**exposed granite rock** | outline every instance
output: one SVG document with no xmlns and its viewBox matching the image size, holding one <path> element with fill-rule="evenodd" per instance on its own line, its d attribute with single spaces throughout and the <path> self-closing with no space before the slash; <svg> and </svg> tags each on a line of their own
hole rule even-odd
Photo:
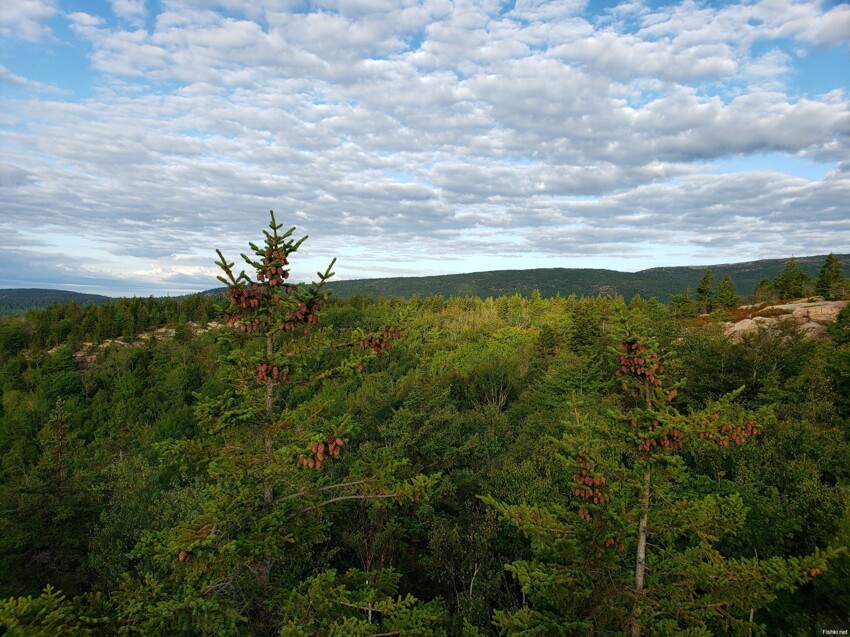
<svg viewBox="0 0 850 637">
<path fill-rule="evenodd" d="M 794 321 L 799 329 L 808 337 L 812 338 L 825 336 L 827 332 L 826 324 L 837 320 L 838 314 L 849 302 L 845 300 L 839 301 L 807 300 L 801 300 L 794 302 L 763 307 L 757 306 L 742 306 L 742 309 L 752 309 L 753 313 L 748 317 L 736 322 L 726 323 L 724 332 L 726 336 L 734 340 L 740 340 L 743 335 L 756 332 L 761 328 L 772 329 L 781 322 Z M 768 316 L 759 316 L 760 312 Z"/>
<path fill-rule="evenodd" d="M 824 323 L 810 322 L 800 324 L 799 329 L 808 337 L 819 337 L 826 336 L 827 332 L 827 327 Z"/>
<path fill-rule="evenodd" d="M 747 318 L 734 323 L 727 323 L 724 332 L 725 335 L 731 339 L 736 341 L 740 339 L 744 334 L 756 332 L 758 329 L 758 325 L 755 320 Z"/>
<path fill-rule="evenodd" d="M 161 340 L 168 340 L 174 337 L 177 332 L 174 328 L 162 327 L 152 331 L 139 334 L 131 342 L 120 339 L 107 339 L 97 345 L 90 342 L 83 342 L 80 349 L 73 354 L 79 369 L 87 367 L 100 353 L 109 349 L 122 349 L 130 347 L 139 347 L 144 345 L 152 339 Z M 223 328 L 225 324 L 215 321 L 208 322 L 206 326 L 202 326 L 190 321 L 188 325 L 193 335 L 197 335 L 210 330 Z M 52 354 L 59 348 L 48 349 L 48 354 Z"/>
<path fill-rule="evenodd" d="M 833 302 L 829 305 L 819 306 L 807 308 L 807 316 L 810 321 L 823 324 L 836 321 L 841 310 L 848 302 Z"/>
</svg>

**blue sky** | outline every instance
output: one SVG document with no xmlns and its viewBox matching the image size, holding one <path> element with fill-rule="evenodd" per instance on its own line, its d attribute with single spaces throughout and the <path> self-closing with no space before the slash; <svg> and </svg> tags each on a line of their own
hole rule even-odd
<svg viewBox="0 0 850 637">
<path fill-rule="evenodd" d="M 600 267 L 632 271 L 663 265 L 693 265 L 850 251 L 850 4 L 832 1 L 668 2 L 421 0 L 21 0 L 0 5 L 0 287 L 56 287 L 112 294 L 176 294 L 215 286 L 214 249 L 235 256 L 260 235 L 272 207 L 282 221 L 311 236 L 294 264 L 294 276 L 305 279 L 336 255 L 341 279 L 549 267 Z"/>
</svg>

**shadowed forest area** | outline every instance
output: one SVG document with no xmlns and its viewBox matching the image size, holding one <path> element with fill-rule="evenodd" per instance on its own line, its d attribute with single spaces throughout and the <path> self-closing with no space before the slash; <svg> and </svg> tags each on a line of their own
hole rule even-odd
<svg viewBox="0 0 850 637">
<path fill-rule="evenodd" d="M 324 294 L 330 268 L 312 286 L 288 283 L 289 264 L 300 244 L 273 221 L 262 245 L 252 247 L 246 277 L 220 254 L 226 298 L 128 299 L 95 306 L 58 305 L 0 323 L 0 624 L 8 635 L 689 635 L 810 635 L 850 626 L 850 428 L 850 310 L 843 310 L 824 338 L 807 338 L 790 323 L 730 340 L 722 334 L 734 296 L 684 292 L 670 303 L 610 296 L 374 299 L 359 295 L 340 300 Z M 82 344 L 135 335 L 164 326 L 174 330 L 125 347 L 109 346 L 84 361 L 77 355 Z M 761 292 L 781 298 L 769 281 Z"/>
</svg>

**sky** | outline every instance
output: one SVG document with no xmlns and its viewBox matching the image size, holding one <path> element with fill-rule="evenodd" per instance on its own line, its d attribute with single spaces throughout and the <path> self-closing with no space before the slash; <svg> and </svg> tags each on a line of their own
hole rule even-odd
<svg viewBox="0 0 850 637">
<path fill-rule="evenodd" d="M 638 269 L 850 252 L 850 3 L 829 0 L 630 2 L 563 0 L 5 0 L 0 3 L 0 288 L 43 287 L 116 295 L 179 294 L 216 287 L 215 248 L 232 258 L 261 238 L 270 211 L 309 239 L 292 259 L 294 279 L 309 280 L 335 256 L 340 279 L 555 267 Z"/>
</svg>

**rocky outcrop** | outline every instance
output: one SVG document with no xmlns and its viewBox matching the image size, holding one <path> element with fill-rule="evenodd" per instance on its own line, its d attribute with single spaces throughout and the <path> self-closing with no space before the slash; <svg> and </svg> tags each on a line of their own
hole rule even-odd
<svg viewBox="0 0 850 637">
<path fill-rule="evenodd" d="M 737 321 L 726 323 L 724 333 L 733 340 L 740 340 L 745 334 L 754 333 L 761 329 L 773 329 L 780 326 L 793 325 L 808 337 L 812 338 L 825 336 L 827 332 L 827 324 L 836 321 L 841 310 L 847 305 L 848 301 L 801 300 L 795 302 L 768 306 L 742 306 L 739 310 L 752 310 L 749 314 Z"/>
<path fill-rule="evenodd" d="M 175 336 L 177 330 L 167 327 L 162 327 L 155 330 L 138 334 L 133 340 L 107 339 L 96 345 L 91 342 L 83 342 L 74 355 L 78 368 L 85 368 L 103 351 L 115 349 L 122 349 L 130 347 L 141 347 L 153 339 L 160 340 L 169 340 Z M 215 321 L 209 322 L 205 327 L 189 320 L 187 324 L 193 335 L 197 335 L 213 329 L 220 329 L 225 325 Z M 58 348 L 53 348 L 46 353 L 53 354 Z"/>
<path fill-rule="evenodd" d="M 746 318 L 737 322 L 727 323 L 724 332 L 726 336 L 738 341 L 744 334 L 752 333 L 758 331 L 760 327 L 765 328 L 769 328 L 775 325 L 779 321 L 771 317 L 756 317 L 754 318 Z"/>
</svg>

